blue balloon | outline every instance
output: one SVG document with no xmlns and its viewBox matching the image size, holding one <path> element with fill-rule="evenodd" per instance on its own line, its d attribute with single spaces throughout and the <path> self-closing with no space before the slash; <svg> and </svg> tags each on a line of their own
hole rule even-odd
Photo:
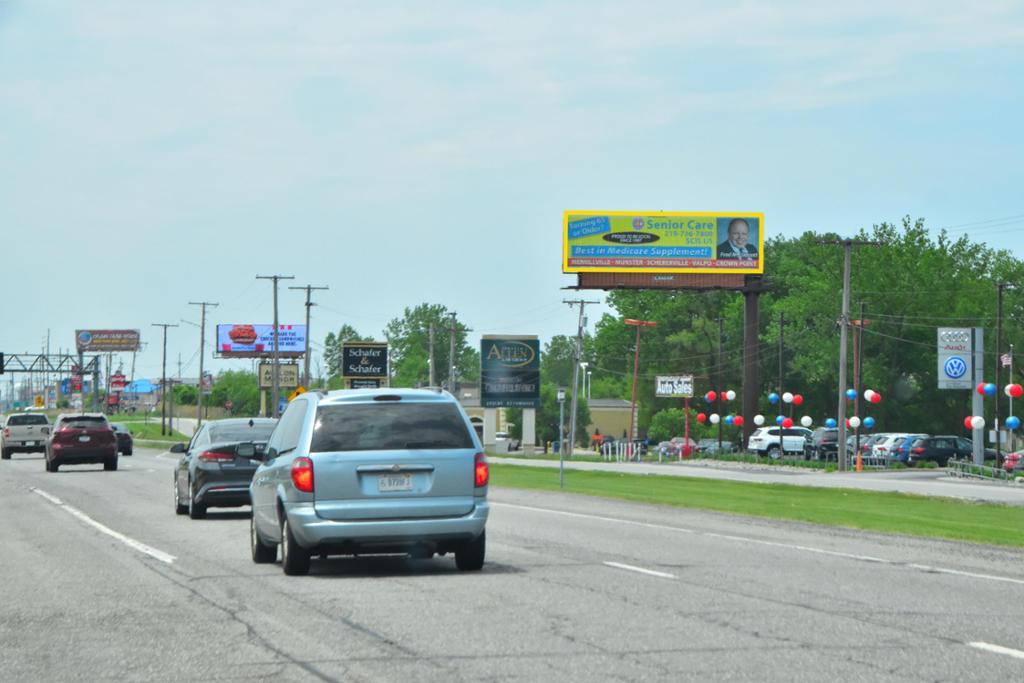
<svg viewBox="0 0 1024 683">
<path fill-rule="evenodd" d="M 1015 416 L 1011 416 L 1006 419 L 1005 425 L 1010 429 L 1017 430 L 1021 425 L 1021 419 Z"/>
<path fill-rule="evenodd" d="M 847 399 L 852 401 L 857 399 L 857 391 L 851 388 L 846 391 L 846 395 Z"/>
<path fill-rule="evenodd" d="M 726 425 L 733 425 L 734 421 L 734 417 L 731 415 L 727 415 L 724 420 Z"/>
<path fill-rule="evenodd" d="M 785 418 L 781 415 L 778 415 L 776 419 L 776 424 L 780 426 L 781 426 Z"/>
<path fill-rule="evenodd" d="M 768 399 L 771 404 L 775 404 L 778 403 L 779 399 L 779 395 L 777 393 L 773 392 L 768 395 Z"/>
<path fill-rule="evenodd" d="M 995 396 L 997 388 L 994 383 L 986 383 L 984 386 L 984 392 L 986 396 Z"/>
<path fill-rule="evenodd" d="M 865 428 L 870 429 L 875 426 L 875 418 L 868 416 L 870 417 L 865 417 L 862 424 Z"/>
<path fill-rule="evenodd" d="M 836 420 L 832 418 L 828 418 L 826 421 L 825 426 L 830 429 L 833 429 L 837 427 L 837 422 Z"/>
</svg>

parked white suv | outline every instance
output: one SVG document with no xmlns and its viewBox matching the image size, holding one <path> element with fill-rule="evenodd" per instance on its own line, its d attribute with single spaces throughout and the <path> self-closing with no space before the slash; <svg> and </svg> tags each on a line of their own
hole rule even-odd
<svg viewBox="0 0 1024 683">
<path fill-rule="evenodd" d="M 762 427 L 755 430 L 748 441 L 748 450 L 752 451 L 759 455 L 778 459 L 781 450 L 788 454 L 803 454 L 805 441 L 813 432 L 805 427 L 784 428 L 775 426 L 773 427 Z"/>
</svg>

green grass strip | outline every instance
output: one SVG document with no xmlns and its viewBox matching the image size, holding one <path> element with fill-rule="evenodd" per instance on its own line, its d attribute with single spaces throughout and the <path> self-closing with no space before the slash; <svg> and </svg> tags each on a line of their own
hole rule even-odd
<svg viewBox="0 0 1024 683">
<path fill-rule="evenodd" d="M 1024 547 L 1024 507 L 1018 507 L 898 493 L 796 486 L 784 484 L 763 484 L 672 476 L 624 474 L 565 469 L 565 492 L 648 503 L 867 530 L 1008 546 Z M 491 481 L 495 486 L 559 492 L 558 469 L 491 464 Z"/>
</svg>

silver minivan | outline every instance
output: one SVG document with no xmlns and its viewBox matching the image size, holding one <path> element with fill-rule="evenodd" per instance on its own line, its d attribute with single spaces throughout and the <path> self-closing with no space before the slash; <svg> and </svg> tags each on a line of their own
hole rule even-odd
<svg viewBox="0 0 1024 683">
<path fill-rule="evenodd" d="M 284 573 L 292 575 L 308 573 L 313 555 L 404 553 L 421 559 L 453 552 L 458 569 L 477 570 L 484 564 L 489 468 L 476 432 L 458 401 L 448 392 L 407 389 L 375 389 L 305 393 L 289 404 L 269 440 L 249 489 L 252 503 L 250 542 L 254 563 L 275 562 L 279 543 Z"/>
</svg>

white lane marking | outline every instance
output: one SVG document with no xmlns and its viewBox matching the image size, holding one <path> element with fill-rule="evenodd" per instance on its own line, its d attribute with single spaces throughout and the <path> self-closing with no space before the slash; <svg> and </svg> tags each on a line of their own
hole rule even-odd
<svg viewBox="0 0 1024 683">
<path fill-rule="evenodd" d="M 491 506 L 501 506 L 530 511 L 574 517 L 661 530 L 665 530 L 708 537 L 812 553 L 871 563 L 910 568 L 928 572 L 1024 585 L 1024 580 L 1002 576 L 970 572 L 927 565 L 916 564 L 871 556 L 824 549 L 796 544 L 792 544 L 740 536 L 698 531 L 682 527 L 648 523 L 610 517 L 491 501 Z"/>
<path fill-rule="evenodd" d="M 966 644 L 969 646 L 981 650 L 1004 655 L 1024 660 L 1024 651 L 1014 649 L 979 641 L 980 642 L 970 642 Z"/>
<path fill-rule="evenodd" d="M 608 561 L 606 561 L 602 564 L 611 567 L 636 572 L 656 577 L 673 579 L 677 577 L 671 574 L 643 568 L 631 565 Z"/>
<path fill-rule="evenodd" d="M 93 519 L 83 512 L 74 507 L 64 503 L 58 498 L 42 490 L 32 487 L 30 490 L 53 503 L 84 522 L 92 526 L 101 532 L 110 536 L 130 547 L 167 564 L 171 564 L 175 561 L 176 557 L 140 542 L 112 529 Z"/>
</svg>

